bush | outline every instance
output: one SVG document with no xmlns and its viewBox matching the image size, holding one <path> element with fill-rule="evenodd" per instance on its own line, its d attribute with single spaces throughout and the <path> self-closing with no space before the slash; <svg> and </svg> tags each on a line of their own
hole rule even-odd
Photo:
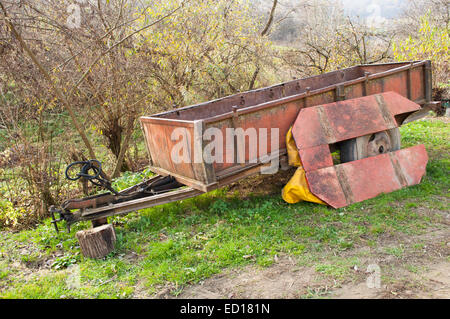
<svg viewBox="0 0 450 319">
<path fill-rule="evenodd" d="M 446 90 L 448 92 L 450 85 L 450 80 L 448 76 L 450 71 L 449 64 L 450 56 L 449 51 L 450 41 L 449 30 L 444 26 L 432 24 L 430 14 L 421 17 L 419 31 L 418 29 L 417 35 L 411 35 L 406 39 L 393 44 L 393 51 L 396 60 L 401 61 L 426 60 L 431 60 L 433 69 L 433 87 Z"/>
</svg>

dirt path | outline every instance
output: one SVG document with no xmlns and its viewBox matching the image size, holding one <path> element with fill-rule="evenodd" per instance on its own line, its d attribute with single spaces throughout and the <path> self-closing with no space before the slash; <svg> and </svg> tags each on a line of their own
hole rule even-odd
<svg viewBox="0 0 450 319">
<path fill-rule="evenodd" d="M 450 298 L 450 228 L 430 231 L 423 235 L 419 236 L 392 239 L 375 248 L 364 247 L 345 252 L 339 257 L 343 260 L 351 260 L 358 259 L 359 266 L 348 267 L 346 275 L 341 279 L 321 273 L 315 265 L 299 266 L 298 262 L 291 257 L 278 258 L 271 267 L 263 269 L 254 266 L 232 270 L 208 279 L 199 284 L 185 288 L 177 298 L 319 298 Z M 372 273 L 365 272 L 370 264 L 378 266 L 380 271 L 380 288 L 370 288 L 367 282 Z M 395 252 L 393 243 L 401 243 L 401 253 L 393 255 L 391 251 Z M 324 255 L 318 262 L 325 263 L 336 256 Z M 170 298 L 169 295 L 163 294 L 160 298 Z M 369 284 L 377 282 L 369 280 Z"/>
</svg>

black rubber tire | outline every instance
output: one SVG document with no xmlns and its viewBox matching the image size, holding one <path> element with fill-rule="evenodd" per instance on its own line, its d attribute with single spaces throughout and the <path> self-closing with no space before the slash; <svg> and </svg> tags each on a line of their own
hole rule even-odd
<svg viewBox="0 0 450 319">
<path fill-rule="evenodd" d="M 401 148 L 401 136 L 398 128 L 394 128 L 386 131 L 380 132 L 359 137 L 340 142 L 338 146 L 340 151 L 340 159 L 341 163 L 344 163 L 378 155 L 380 154 L 398 150 Z M 381 147 L 375 151 L 369 147 L 374 139 L 379 139 L 386 143 L 382 143 Z"/>
</svg>

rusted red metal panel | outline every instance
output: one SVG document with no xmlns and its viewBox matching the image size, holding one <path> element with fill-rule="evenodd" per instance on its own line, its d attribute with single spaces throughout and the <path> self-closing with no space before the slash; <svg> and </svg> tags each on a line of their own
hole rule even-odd
<svg viewBox="0 0 450 319">
<path fill-rule="evenodd" d="M 400 95 L 393 92 L 385 92 L 387 93 L 383 93 L 383 94 L 385 101 L 386 106 L 393 117 L 394 116 L 399 115 L 405 113 L 412 112 L 416 111 L 420 109 L 420 105 Z"/>
<path fill-rule="evenodd" d="M 383 82 L 383 87 L 385 88 L 389 88 L 389 91 L 392 91 L 397 93 L 403 96 L 407 97 L 407 81 L 404 80 L 407 76 L 406 71 L 403 71 L 403 72 L 390 75 L 384 78 L 382 78 Z"/>
<path fill-rule="evenodd" d="M 335 101 L 335 94 L 333 91 L 329 91 L 321 94 L 313 94 L 309 96 L 306 98 L 306 102 L 304 104 L 306 107 L 329 103 L 331 103 Z"/>
<path fill-rule="evenodd" d="M 338 208 L 374 197 L 381 193 L 391 192 L 400 188 L 419 183 L 425 171 L 427 160 L 427 156 L 423 145 L 391 153 L 384 154 L 344 164 L 333 166 L 329 144 L 338 142 L 394 128 L 399 125 L 396 120 L 396 116 L 413 112 L 420 109 L 419 105 L 394 92 L 388 92 L 359 98 L 321 105 L 301 110 L 294 124 L 292 131 L 294 139 L 298 148 L 301 161 L 306 173 L 307 180 L 312 193 L 333 207 Z"/>
<path fill-rule="evenodd" d="M 398 63 L 394 63 L 384 64 L 385 63 L 379 64 L 372 64 L 362 65 L 361 68 L 366 72 L 368 72 L 372 74 L 377 73 L 384 72 L 392 70 L 392 66 L 394 65 L 398 67 L 403 67 L 407 66 L 411 63 L 409 62 L 396 62 Z"/>
<path fill-rule="evenodd" d="M 383 131 L 397 127 L 395 116 L 400 114 L 417 111 L 422 107 L 394 92 L 386 92 L 384 93 L 316 106 L 301 110 L 292 128 L 292 133 L 299 150 L 325 144 L 330 144 L 373 133 Z"/>
<path fill-rule="evenodd" d="M 321 123 L 317 109 L 313 107 L 309 107 L 301 110 L 294 124 L 292 129 L 292 133 L 298 149 L 301 150 L 310 147 L 317 146 L 325 144 L 329 144 L 329 140 L 328 140 L 324 130 L 322 128 Z"/>
<path fill-rule="evenodd" d="M 402 169 L 401 173 L 402 173 L 408 185 L 414 185 L 420 183 L 426 169 L 426 165 L 428 161 L 428 156 L 424 145 L 421 144 L 413 147 L 402 150 L 402 152 L 397 152 L 396 158 L 399 165 Z"/>
<path fill-rule="evenodd" d="M 333 162 L 330 150 L 329 145 L 326 144 L 300 150 L 299 153 L 302 163 L 302 165 L 305 171 L 310 171 L 315 170 L 326 167 L 332 166 Z"/>
<path fill-rule="evenodd" d="M 425 174 L 428 157 L 424 145 L 418 145 L 413 147 L 359 160 L 317 170 L 305 173 L 311 192 L 329 205 L 335 208 L 339 208 L 374 197 L 382 193 L 388 193 L 402 188 L 402 187 L 415 185 L 419 183 Z"/>
<path fill-rule="evenodd" d="M 345 99 L 351 99 L 361 97 L 368 94 L 363 93 L 365 92 L 364 91 L 363 83 L 359 83 L 352 85 L 345 88 Z"/>
<path fill-rule="evenodd" d="M 388 193 L 402 188 L 402 185 L 391 162 L 389 154 L 381 154 L 377 156 L 351 162 L 340 165 L 337 169 L 341 169 L 342 173 L 340 176 L 340 183 L 348 185 L 348 193 L 347 200 L 348 204 L 362 201 L 371 198 L 375 197 L 381 193 Z"/>
<path fill-rule="evenodd" d="M 416 68 L 411 70 L 411 100 L 416 101 L 416 100 L 425 99 L 425 86 L 423 85 L 417 85 L 420 83 L 424 83 L 424 73 L 421 68 Z"/>
<path fill-rule="evenodd" d="M 306 172 L 306 178 L 311 192 L 316 196 L 329 205 L 335 208 L 338 208 L 346 206 L 349 204 L 347 201 L 345 194 L 341 186 L 335 167 L 331 166 L 317 170 Z"/>
<path fill-rule="evenodd" d="M 324 119 L 326 116 L 326 125 L 332 133 L 330 142 L 341 141 L 379 131 L 382 131 L 391 128 L 384 118 L 377 101 L 376 96 L 372 95 L 370 96 L 364 97 L 338 102 L 328 105 L 323 105 Z"/>
<path fill-rule="evenodd" d="M 250 147 L 256 147 L 258 158 L 262 153 L 262 145 L 265 141 L 265 150 L 267 154 L 286 148 L 286 134 L 292 124 L 292 121 L 279 120 L 282 119 L 291 119 L 296 117 L 302 106 L 298 103 L 294 102 L 290 102 L 278 107 L 274 107 L 261 110 L 256 115 L 253 113 L 247 113 L 241 114 L 238 109 L 236 116 L 233 120 L 225 119 L 206 124 L 206 128 L 217 128 L 222 132 L 224 146 L 223 158 L 222 163 L 212 163 L 218 173 L 223 170 L 233 166 L 240 166 L 240 163 L 226 163 L 227 157 L 236 152 L 236 148 L 229 149 L 230 143 L 227 143 L 227 129 L 237 128 L 249 133 L 253 130 L 256 134 L 256 143 L 251 145 L 247 136 L 245 142 L 245 161 L 250 162 L 256 158 L 251 157 Z M 278 149 L 271 150 L 272 130 L 273 128 L 278 129 L 278 136 L 273 137 L 278 140 Z"/>
<path fill-rule="evenodd" d="M 196 179 L 196 176 L 192 164 L 193 158 L 193 154 L 190 154 L 191 163 L 183 163 L 185 162 L 176 163 L 176 160 L 172 156 L 172 151 L 175 144 L 180 143 L 183 139 L 172 141 L 171 137 L 174 130 L 178 128 L 181 131 L 190 136 L 191 149 L 193 149 L 192 143 L 193 135 L 193 128 L 188 126 L 187 127 L 183 126 L 178 127 L 173 125 L 165 125 L 162 123 L 151 123 L 143 122 L 145 138 L 151 156 L 152 166 L 161 168 L 170 172 L 182 175 L 189 178 Z"/>
</svg>

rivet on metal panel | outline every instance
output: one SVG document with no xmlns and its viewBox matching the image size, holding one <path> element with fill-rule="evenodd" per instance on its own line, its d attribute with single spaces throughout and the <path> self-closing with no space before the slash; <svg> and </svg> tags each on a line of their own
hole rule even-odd
<svg viewBox="0 0 450 319">
<path fill-rule="evenodd" d="M 241 96 L 241 99 L 240 104 L 243 105 L 245 104 L 245 100 L 244 96 Z"/>
<path fill-rule="evenodd" d="M 306 94 L 307 96 L 310 95 L 311 87 L 306 87 Z"/>
</svg>

